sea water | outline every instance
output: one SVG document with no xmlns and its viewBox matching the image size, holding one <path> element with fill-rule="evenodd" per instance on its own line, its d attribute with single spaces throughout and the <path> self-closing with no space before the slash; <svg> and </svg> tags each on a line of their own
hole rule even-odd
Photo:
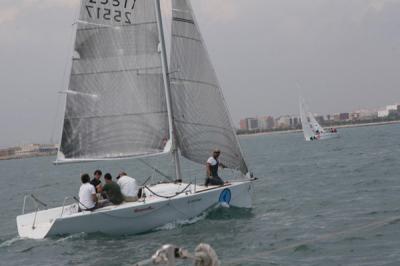
<svg viewBox="0 0 400 266">
<path fill-rule="evenodd" d="M 51 206 L 61 205 L 65 197 L 78 194 L 80 173 L 92 172 L 98 168 L 115 174 L 122 170 L 136 176 L 141 183 L 149 176 L 156 175 L 153 171 L 140 162 L 131 160 L 115 162 L 53 166 L 51 162 L 54 158 L 47 157 L 7 161 L 0 161 L 0 265 L 131 265 L 136 262 L 148 258 L 163 244 L 170 243 L 192 250 L 201 242 L 208 243 L 215 249 L 223 265 L 400 265 L 400 124 L 393 125 L 340 129 L 341 139 L 310 142 L 305 142 L 301 133 L 272 134 L 240 137 L 246 160 L 253 172 L 259 179 L 256 183 L 252 209 L 219 208 L 189 221 L 178 221 L 149 232 L 137 235 L 119 236 L 110 236 L 99 234 L 78 234 L 41 240 L 18 239 L 15 217 L 20 214 L 24 195 L 32 193 Z M 158 160 L 152 159 L 150 163 L 159 169 L 166 169 L 166 176 L 174 172 L 170 159 Z M 203 182 L 204 167 L 185 169 L 192 181 Z M 223 170 L 222 174 L 226 177 L 232 173 L 228 170 Z"/>
</svg>

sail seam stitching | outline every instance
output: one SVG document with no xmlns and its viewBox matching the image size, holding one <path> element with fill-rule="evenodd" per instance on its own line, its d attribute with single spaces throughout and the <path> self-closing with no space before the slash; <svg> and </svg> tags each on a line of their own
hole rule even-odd
<svg viewBox="0 0 400 266">
<path fill-rule="evenodd" d="M 67 116 L 64 118 L 72 120 L 73 119 L 87 119 L 104 118 L 118 117 L 135 116 L 141 116 L 155 114 L 162 114 L 167 112 L 165 111 L 159 111 L 155 112 L 141 113 L 121 114 L 108 115 L 100 116 L 93 116 L 71 117 L 67 117 Z"/>
<path fill-rule="evenodd" d="M 122 27 L 132 27 L 136 26 L 147 25 L 155 24 L 157 23 L 155 20 L 154 22 L 150 22 L 138 23 L 126 25 L 105 25 L 105 23 L 103 27 L 103 25 L 96 27 L 79 28 L 77 31 L 95 30 L 104 29 L 116 29 Z"/>
</svg>

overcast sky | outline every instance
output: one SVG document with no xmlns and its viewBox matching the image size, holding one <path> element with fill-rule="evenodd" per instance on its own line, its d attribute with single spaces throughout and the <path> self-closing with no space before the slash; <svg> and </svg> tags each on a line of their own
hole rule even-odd
<svg viewBox="0 0 400 266">
<path fill-rule="evenodd" d="M 392 103 L 400 102 L 400 0 L 193 0 L 193 5 L 234 121 L 237 124 L 240 118 L 251 116 L 296 114 L 298 110 L 298 95 L 303 95 L 314 112 L 322 114 L 368 108 L 376 108 Z M 76 17 L 78 0 L 0 0 L 0 115 L 1 131 L 0 147 L 35 142 L 49 142 L 53 139 L 57 140 L 60 133 L 61 110 L 57 107 L 60 97 L 57 92 L 66 88 L 65 66 L 69 63 L 72 46 L 72 24 Z"/>
</svg>

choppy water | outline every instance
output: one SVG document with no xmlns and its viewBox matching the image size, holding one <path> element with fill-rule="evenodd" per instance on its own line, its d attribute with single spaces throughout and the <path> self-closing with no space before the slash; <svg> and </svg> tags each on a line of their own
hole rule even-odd
<svg viewBox="0 0 400 266">
<path fill-rule="evenodd" d="M 98 167 L 115 173 L 123 169 L 145 179 L 150 172 L 138 162 L 127 161 L 111 163 L 61 166 L 55 167 L 50 162 L 50 158 L 39 158 L 0 162 L 0 177 L 2 182 L 0 197 L 0 265 L 129 265 L 140 260 L 149 258 L 162 244 L 171 243 L 184 246 L 192 251 L 199 242 L 209 243 L 215 248 L 224 265 L 400 265 L 400 125 L 342 129 L 340 139 L 317 142 L 305 142 L 300 134 L 296 133 L 241 137 L 249 166 L 260 179 L 256 184 L 253 209 L 219 209 L 198 218 L 196 223 L 180 223 L 167 225 L 155 231 L 139 235 L 120 237 L 81 234 L 38 241 L 18 239 L 14 217 L 20 213 L 24 194 L 32 192 L 53 205 L 59 205 L 65 196 L 77 194 L 80 172 L 92 172 Z M 190 174 L 199 178 L 202 174 Z"/>
</svg>

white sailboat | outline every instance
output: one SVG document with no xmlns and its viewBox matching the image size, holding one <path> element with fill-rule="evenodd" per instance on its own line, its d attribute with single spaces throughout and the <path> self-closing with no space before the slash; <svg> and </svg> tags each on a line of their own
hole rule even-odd
<svg viewBox="0 0 400 266">
<path fill-rule="evenodd" d="M 172 154 L 176 178 L 185 180 L 181 173 L 180 155 L 196 163 L 203 164 L 215 147 L 221 150 L 224 164 L 238 172 L 229 183 L 222 186 L 205 186 L 188 183 L 165 183 L 152 185 L 144 188 L 146 196 L 138 201 L 100 208 L 94 211 L 77 212 L 77 204 L 67 205 L 20 215 L 17 219 L 18 232 L 21 237 L 39 239 L 51 236 L 84 232 L 88 233 L 99 232 L 110 234 L 133 234 L 147 231 L 176 220 L 193 218 L 219 203 L 248 208 L 252 205 L 252 181 L 241 151 L 216 75 L 209 58 L 190 4 L 189 0 L 172 0 L 171 49 L 169 67 L 164 37 L 162 13 L 159 0 L 82 0 L 77 27 L 73 61 L 68 90 L 61 142 L 57 163 L 68 163 L 135 158 Z"/>
<path fill-rule="evenodd" d="M 322 127 L 321 126 L 317 121 L 314 116 L 308 109 L 305 103 L 304 99 L 300 98 L 299 102 L 300 108 L 300 117 L 302 125 L 303 133 L 306 141 L 319 140 L 337 138 L 340 136 L 336 129 L 331 129 L 327 130 Z"/>
</svg>

